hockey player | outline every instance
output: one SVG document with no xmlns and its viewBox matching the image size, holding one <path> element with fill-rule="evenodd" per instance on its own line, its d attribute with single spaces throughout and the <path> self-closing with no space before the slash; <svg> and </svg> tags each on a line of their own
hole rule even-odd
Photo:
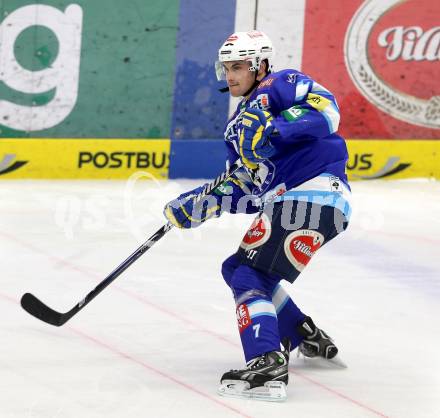
<svg viewBox="0 0 440 418">
<path fill-rule="evenodd" d="M 225 211 L 232 213 L 259 213 L 235 253 L 223 262 L 222 271 L 224 279 L 234 294 L 239 332 L 247 365 L 243 369 L 226 372 L 221 379 L 220 394 L 274 400 L 285 400 L 288 375 L 289 352 L 297 347 L 304 356 L 334 359 L 338 350 L 331 338 L 314 324 L 311 318 L 301 311 L 280 284 L 281 279 L 293 282 L 308 263 L 317 250 L 345 229 L 348 223 L 350 211 L 350 190 L 345 172 L 345 166 L 348 156 L 344 139 L 338 135 L 339 111 L 335 98 L 327 89 L 301 72 L 291 69 L 273 72 L 272 63 L 274 52 L 271 40 L 261 31 L 233 33 L 220 48 L 216 69 L 218 80 L 226 79 L 230 95 L 243 98 L 227 123 L 224 133 L 225 142 L 228 153 L 227 165 L 240 158 L 244 165 L 242 169 L 201 202 L 194 206 L 194 197 L 203 190 L 203 186 L 183 194 L 166 205 L 164 212 L 167 219 L 180 228 L 195 228 L 208 219 L 219 216 Z"/>
</svg>

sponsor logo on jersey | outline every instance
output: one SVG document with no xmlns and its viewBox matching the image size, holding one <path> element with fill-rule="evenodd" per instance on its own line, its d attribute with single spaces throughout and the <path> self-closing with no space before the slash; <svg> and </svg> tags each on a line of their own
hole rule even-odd
<svg viewBox="0 0 440 418">
<path fill-rule="evenodd" d="M 340 179 L 338 177 L 334 176 L 330 176 L 329 179 L 330 185 L 330 189 L 333 193 L 334 192 L 342 193 L 343 191 Z"/>
<path fill-rule="evenodd" d="M 78 168 L 81 169 L 88 165 L 92 165 L 96 168 L 100 169 L 107 168 L 114 169 L 123 167 L 124 168 L 138 168 L 138 169 L 151 167 L 156 168 L 164 168 L 167 164 L 167 155 L 165 152 L 161 153 L 151 152 L 126 152 L 122 151 L 109 153 L 102 151 L 94 152 L 80 151 L 78 155 Z"/>
<path fill-rule="evenodd" d="M 243 125 L 247 127 L 252 127 L 253 121 L 254 120 L 247 119 L 243 119 L 242 124 Z"/>
<path fill-rule="evenodd" d="M 243 304 L 238 305 L 236 309 L 236 314 L 238 326 L 240 334 L 252 323 L 252 319 L 251 319 L 247 305 L 243 303 Z"/>
<path fill-rule="evenodd" d="M 216 188 L 212 193 L 216 195 L 222 196 L 231 195 L 233 194 L 233 186 L 231 182 L 230 181 L 226 181 Z"/>
<path fill-rule="evenodd" d="M 263 110 L 267 110 L 269 107 L 269 98 L 268 94 L 261 94 L 257 96 L 255 100 L 251 101 L 249 105 L 251 108 L 255 108 Z"/>
<path fill-rule="evenodd" d="M 440 128 L 440 96 L 439 83 L 432 82 L 438 78 L 438 65 L 440 58 L 440 26 L 438 20 L 438 3 L 426 0 L 411 0 L 407 1 L 395 0 L 371 0 L 363 3 L 349 24 L 345 39 L 344 51 L 345 61 L 349 74 L 353 81 L 365 98 L 384 112 L 404 122 L 429 128 Z"/>
<path fill-rule="evenodd" d="M 292 122 L 294 122 L 302 117 L 307 113 L 310 111 L 307 109 L 305 109 L 298 105 L 296 105 L 282 112 L 281 113 L 287 121 Z"/>
<path fill-rule="evenodd" d="M 271 225 L 270 221 L 268 217 L 265 213 L 263 213 L 256 218 L 249 229 L 246 233 L 240 245 L 240 247 L 247 251 L 259 247 L 265 243 L 270 238 L 271 232 Z"/>
<path fill-rule="evenodd" d="M 302 271 L 309 262 L 314 254 L 321 246 L 324 242 L 324 238 L 322 234 L 314 230 L 308 230 L 304 229 L 295 231 L 288 235 L 284 243 L 284 250 L 288 259 L 298 271 Z"/>
<path fill-rule="evenodd" d="M 261 89 L 265 87 L 270 87 L 274 81 L 275 79 L 276 78 L 270 77 L 265 80 L 264 80 L 259 84 L 258 89 Z"/>
<path fill-rule="evenodd" d="M 307 98 L 306 102 L 311 106 L 320 112 L 324 111 L 327 106 L 331 104 L 331 101 L 322 96 L 312 93 L 307 94 Z"/>
<path fill-rule="evenodd" d="M 282 183 L 278 185 L 272 190 L 267 192 L 264 196 L 264 200 L 265 204 L 271 203 L 281 196 L 287 191 L 285 183 Z"/>
<path fill-rule="evenodd" d="M 17 161 L 13 162 L 16 157 L 16 155 L 14 154 L 6 154 L 0 162 L 0 175 L 3 175 L 9 173 L 18 169 L 28 163 L 28 161 Z"/>
</svg>

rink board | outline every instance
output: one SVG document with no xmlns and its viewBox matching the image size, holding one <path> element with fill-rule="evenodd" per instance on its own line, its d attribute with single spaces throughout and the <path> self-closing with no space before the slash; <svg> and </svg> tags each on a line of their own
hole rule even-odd
<svg viewBox="0 0 440 418">
<path fill-rule="evenodd" d="M 0 179 L 125 179 L 135 172 L 144 170 L 159 180 L 168 178 L 170 148 L 170 139 L 147 139 L 143 140 L 113 139 L 2 139 L 0 143 Z"/>
<path fill-rule="evenodd" d="M 156 179 L 179 178 L 213 178 L 224 170 L 226 153 L 222 141 L 216 140 L 198 140 L 172 141 L 168 139 L 142 140 L 113 139 L 3 139 L 0 142 L 0 179 L 125 179 L 137 171 L 146 171 Z M 394 179 L 420 177 L 440 178 L 440 142 L 433 140 L 417 140 L 395 141 L 379 140 L 348 140 L 349 158 L 347 170 L 350 179 Z"/>
<path fill-rule="evenodd" d="M 440 145 L 439 141 L 433 140 L 421 140 L 348 140 L 347 144 L 349 152 L 349 160 L 347 164 L 347 172 L 350 180 L 363 179 L 367 180 L 383 178 L 390 179 L 413 178 L 417 177 L 440 178 Z"/>
<path fill-rule="evenodd" d="M 439 0 L 334 0 L 330 3 L 319 0 L 264 0 L 158 1 L 132 0 L 128 3 L 115 0 L 98 1 L 76 0 L 9 0 L 0 2 L 0 138 L 169 138 L 181 140 L 192 139 L 219 139 L 225 123 L 237 105 L 218 89 L 226 85 L 217 81 L 214 66 L 219 47 L 230 33 L 256 27 L 265 31 L 275 46 L 274 70 L 291 68 L 302 71 L 335 94 L 342 117 L 339 130 L 344 138 L 363 139 L 440 139 L 440 110 L 438 74 L 438 45 L 440 4 Z"/>
</svg>

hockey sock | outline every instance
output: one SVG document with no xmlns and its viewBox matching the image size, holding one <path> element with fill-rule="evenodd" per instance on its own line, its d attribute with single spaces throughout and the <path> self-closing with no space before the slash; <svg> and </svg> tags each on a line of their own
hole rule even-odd
<svg viewBox="0 0 440 418">
<path fill-rule="evenodd" d="M 272 300 L 277 313 L 278 321 L 279 333 L 281 340 L 287 337 L 291 340 L 291 351 L 298 346 L 304 338 L 297 330 L 297 325 L 301 323 L 305 319 L 306 315 L 299 309 L 292 299 L 279 283 L 273 291 Z"/>
<path fill-rule="evenodd" d="M 276 311 L 271 298 L 274 286 L 278 283 L 272 281 L 270 277 L 248 266 L 241 265 L 235 269 L 231 282 L 231 287 L 233 290 L 236 302 L 236 310 L 238 326 L 246 362 L 262 354 L 272 351 L 280 351 L 280 341 Z"/>
<path fill-rule="evenodd" d="M 221 268 L 222 275 L 228 287 L 231 287 L 231 282 L 233 274 L 236 268 L 240 265 L 240 261 L 237 256 L 236 254 L 233 254 L 224 261 L 222 265 L 222 270 Z"/>
</svg>

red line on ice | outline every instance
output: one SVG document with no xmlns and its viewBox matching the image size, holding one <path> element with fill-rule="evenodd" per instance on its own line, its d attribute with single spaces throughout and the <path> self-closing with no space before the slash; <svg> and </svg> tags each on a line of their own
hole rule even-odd
<svg viewBox="0 0 440 418">
<path fill-rule="evenodd" d="M 381 417 L 386 418 L 390 417 L 350 397 L 341 393 L 341 392 L 335 390 L 307 376 L 292 369 L 292 367 L 289 367 L 289 372 L 290 372 L 315 385 L 335 395 L 352 403 Z"/>
<path fill-rule="evenodd" d="M 139 296 L 116 285 L 111 287 L 121 292 L 145 305 L 153 308 L 184 323 L 189 324 L 197 328 L 198 330 L 208 334 L 228 344 L 236 347 L 240 347 L 239 344 L 233 342 L 224 337 L 201 326 L 193 321 L 189 320 L 178 314 L 166 308 L 149 301 L 144 297 Z M 64 265 L 68 268 L 82 273 L 92 278 L 100 280 L 104 278 L 95 273 L 90 270 L 67 261 L 48 253 L 33 245 L 25 242 L 7 234 L 0 232 L 0 234 L 9 239 L 18 243 L 23 246 L 28 248 L 53 260 Z M 294 371 L 290 368 L 289 370 L 296 375 L 328 392 L 333 394 L 338 397 L 356 405 L 361 408 L 373 413 L 381 417 L 387 418 L 388 416 L 362 403 L 327 386 L 306 376 L 299 372 Z M 5 296 L 3 296 L 9 300 L 11 299 Z M 210 395 L 204 395 L 208 397 Z"/>
<path fill-rule="evenodd" d="M 215 403 L 236 413 L 241 416 L 247 418 L 251 418 L 251 416 L 246 414 L 238 409 L 225 403 L 187 383 L 184 382 L 168 373 L 163 372 L 159 369 L 148 364 L 142 360 L 138 359 L 123 351 L 97 338 L 87 334 L 79 329 L 68 326 L 66 328 L 78 335 L 82 338 L 92 342 L 100 347 L 108 350 L 115 354 L 140 366 L 170 381 Z M 10 296 L 0 292 L 0 298 L 5 300 L 14 304 L 19 304 L 18 300 Z"/>
<path fill-rule="evenodd" d="M 69 326 L 68 328 L 73 332 L 85 339 L 91 341 L 97 345 L 110 351 L 128 360 L 141 366 L 146 369 L 167 379 L 183 387 L 188 390 L 197 394 L 244 417 L 250 418 L 251 417 L 238 409 L 231 406 L 201 391 L 195 387 L 189 384 L 184 382 L 177 378 L 154 367 L 122 351 L 117 348 L 112 346 L 105 342 L 87 334 L 75 328 Z"/>
</svg>

